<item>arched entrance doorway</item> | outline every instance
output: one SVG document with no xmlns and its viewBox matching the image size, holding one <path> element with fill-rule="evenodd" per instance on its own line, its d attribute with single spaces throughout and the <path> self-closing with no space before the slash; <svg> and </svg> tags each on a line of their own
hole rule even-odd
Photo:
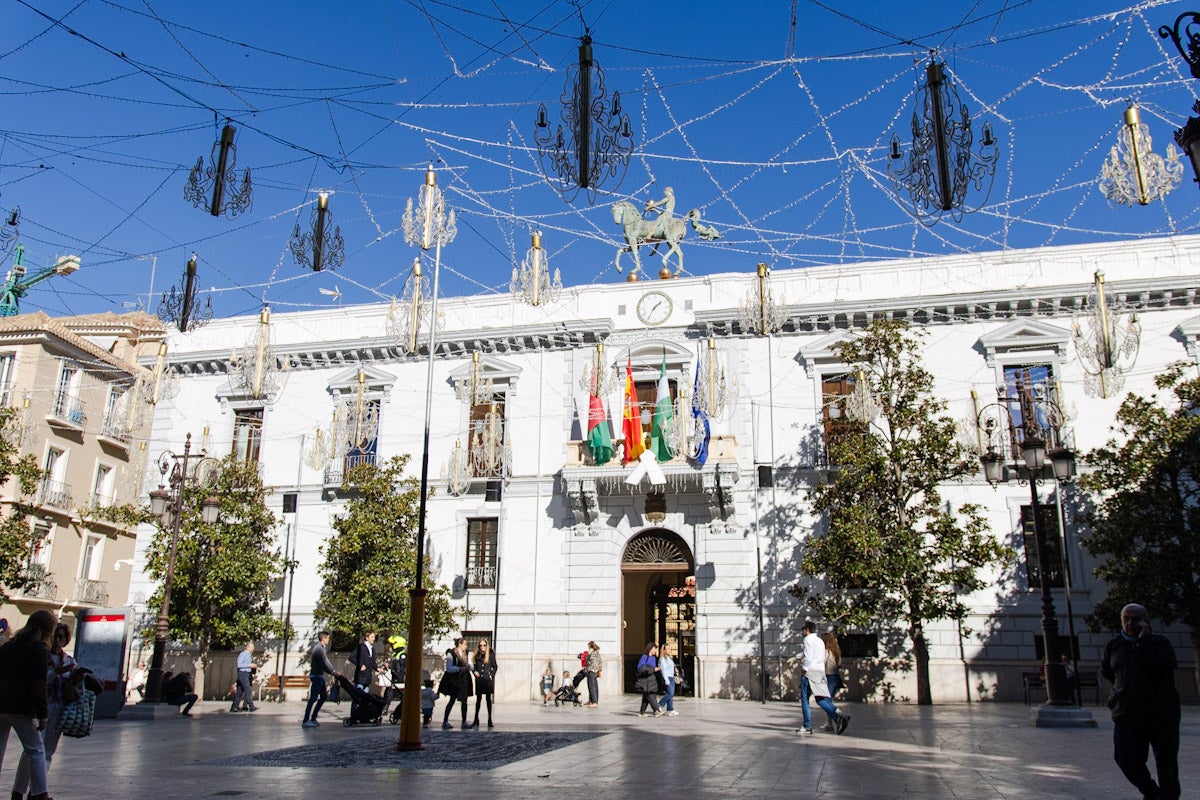
<svg viewBox="0 0 1200 800">
<path fill-rule="evenodd" d="M 690 687 L 694 687 L 694 663 L 696 654 L 694 561 L 690 548 L 679 535 L 667 529 L 651 528 L 636 534 L 627 544 L 622 558 L 623 682 L 625 692 L 633 692 L 637 662 L 647 643 L 670 641 L 677 655 L 675 659 L 683 671 Z M 691 688 L 679 694 L 692 694 Z"/>
</svg>

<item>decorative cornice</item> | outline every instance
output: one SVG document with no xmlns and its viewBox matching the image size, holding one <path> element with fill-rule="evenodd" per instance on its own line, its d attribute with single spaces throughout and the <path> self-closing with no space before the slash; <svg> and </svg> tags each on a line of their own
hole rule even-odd
<svg viewBox="0 0 1200 800">
<path fill-rule="evenodd" d="M 840 303 L 832 308 L 827 304 L 794 304 L 786 307 L 782 335 L 863 328 L 876 319 L 894 319 L 921 326 L 988 320 L 992 321 L 1030 317 L 1067 317 L 1085 310 L 1092 283 L 1044 287 L 1027 287 L 969 294 L 953 294 Z M 1168 308 L 1200 307 L 1200 276 L 1109 282 L 1106 287 L 1115 299 L 1114 311 L 1143 311 Z M 742 328 L 737 307 L 696 312 L 693 327 L 702 336 L 753 336 L 757 334 Z"/>
</svg>

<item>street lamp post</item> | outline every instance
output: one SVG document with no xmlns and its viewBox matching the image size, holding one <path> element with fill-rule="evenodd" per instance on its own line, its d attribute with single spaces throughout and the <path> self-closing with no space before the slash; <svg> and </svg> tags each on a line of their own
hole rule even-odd
<svg viewBox="0 0 1200 800">
<path fill-rule="evenodd" d="M 1035 710 L 1030 722 L 1039 727 L 1094 727 L 1096 723 L 1088 711 L 1076 705 L 1061 657 L 1058 620 L 1050 587 L 1051 560 L 1038 489 L 1048 460 L 1056 483 L 1071 481 L 1075 470 L 1075 456 L 1071 450 L 1059 444 L 1047 452 L 1047 433 L 1058 431 L 1062 418 L 1061 410 L 1049 399 L 1035 399 L 1028 387 L 1019 387 L 1020 423 L 1014 422 L 1008 402 L 988 405 L 979 411 L 976 423 L 987 432 L 988 448 L 980 459 L 986 480 L 994 487 L 1004 481 L 1005 460 L 992 446 L 993 436 L 1001 429 L 990 410 L 998 408 L 1011 433 L 1021 432 L 1020 447 L 1025 476 L 1018 480 L 1029 483 L 1037 563 L 1040 579 L 1044 660 L 1043 665 L 1048 702 Z"/>
<path fill-rule="evenodd" d="M 408 751 L 422 749 L 420 704 L 416 702 L 421 684 L 426 590 L 423 585 L 430 446 L 431 410 L 437 327 L 436 323 L 440 272 L 440 257 L 442 246 L 453 240 L 457 232 L 453 210 L 446 211 L 442 192 L 437 185 L 434 170 L 430 164 L 415 207 L 410 199 L 402 221 L 406 241 L 426 251 L 434 248 L 434 266 L 429 335 L 422 460 L 421 468 L 415 581 L 410 593 L 410 612 L 408 637 L 408 652 L 417 656 L 406 660 L 405 684 L 410 701 L 403 704 L 397 750 Z"/>
<path fill-rule="evenodd" d="M 162 600 L 155 628 L 155 637 L 143 703 L 162 703 L 162 678 L 166 644 L 168 639 L 170 602 L 179 536 L 183 512 L 184 491 L 189 480 L 194 479 L 188 472 L 188 461 L 204 459 L 203 451 L 196 455 L 191 454 L 191 433 L 186 438 L 182 455 L 177 455 L 169 451 L 163 453 L 158 460 L 161 474 L 170 487 L 170 492 L 162 482 L 157 489 L 150 492 L 150 512 L 172 528 L 167 568 L 164 578 Z M 212 525 L 217 519 L 219 504 L 217 498 L 210 496 L 202 502 L 202 522 Z"/>
</svg>

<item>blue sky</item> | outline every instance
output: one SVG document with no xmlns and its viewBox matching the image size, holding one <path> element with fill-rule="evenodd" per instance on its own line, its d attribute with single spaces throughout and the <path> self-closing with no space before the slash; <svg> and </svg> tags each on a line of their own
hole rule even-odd
<svg viewBox="0 0 1200 800">
<path fill-rule="evenodd" d="M 434 162 L 460 231 L 443 253 L 443 293 L 503 292 L 535 229 L 567 285 L 617 282 L 613 261 L 622 233 L 612 220 L 611 202 L 629 198 L 639 206 L 673 186 L 678 214 L 695 207 L 723 238 L 704 243 L 692 231 L 684 242 L 686 273 L 751 272 L 760 260 L 778 269 L 837 264 L 856 272 L 879 260 L 1196 232 L 1198 196 L 1190 171 L 1165 201 L 1138 208 L 1112 207 L 1097 190 L 1097 179 L 1129 100 L 1138 101 L 1158 153 L 1165 153 L 1200 89 L 1159 27 L 1189 9 L 1180 3 L 1021 0 L 937 1 L 907 6 L 878 2 L 748 2 L 663 2 L 641 10 L 632 3 L 381 0 L 345 3 L 170 3 L 154 0 L 4 0 L 0 37 L 0 210 L 20 205 L 27 265 L 37 268 L 68 252 L 81 255 L 82 269 L 34 288 L 21 310 L 68 314 L 158 306 L 158 295 L 178 280 L 192 251 L 218 317 L 255 312 L 265 300 L 276 312 L 384 300 L 400 292 L 415 253 L 399 231 L 406 200 L 417 195 L 426 163 Z M 980 211 L 925 227 L 904 212 L 887 178 L 888 146 L 894 132 L 904 140 L 929 54 L 943 60 L 975 122 L 990 122 L 1001 147 L 995 182 Z M 610 89 L 618 90 L 632 121 L 636 150 L 621 184 L 607 184 L 596 201 L 565 202 L 542 177 L 532 133 L 539 102 L 554 115 L 585 24 Z M 212 218 L 182 199 L 189 168 L 212 148 L 226 116 L 237 126 L 237 166 L 252 169 L 253 209 L 235 219 Z M 305 226 L 319 190 L 331 192 L 330 207 L 345 242 L 345 264 L 317 274 L 294 263 L 287 244 L 295 224 Z"/>
</svg>

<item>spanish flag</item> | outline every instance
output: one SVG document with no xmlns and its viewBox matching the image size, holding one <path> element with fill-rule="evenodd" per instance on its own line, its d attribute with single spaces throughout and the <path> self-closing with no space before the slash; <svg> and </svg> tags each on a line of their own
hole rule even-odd
<svg viewBox="0 0 1200 800">
<path fill-rule="evenodd" d="M 626 464 L 636 461 L 644 450 L 643 432 L 636 392 L 632 376 L 631 361 L 627 358 L 627 367 L 622 430 L 624 438 L 624 460 Z"/>
</svg>

